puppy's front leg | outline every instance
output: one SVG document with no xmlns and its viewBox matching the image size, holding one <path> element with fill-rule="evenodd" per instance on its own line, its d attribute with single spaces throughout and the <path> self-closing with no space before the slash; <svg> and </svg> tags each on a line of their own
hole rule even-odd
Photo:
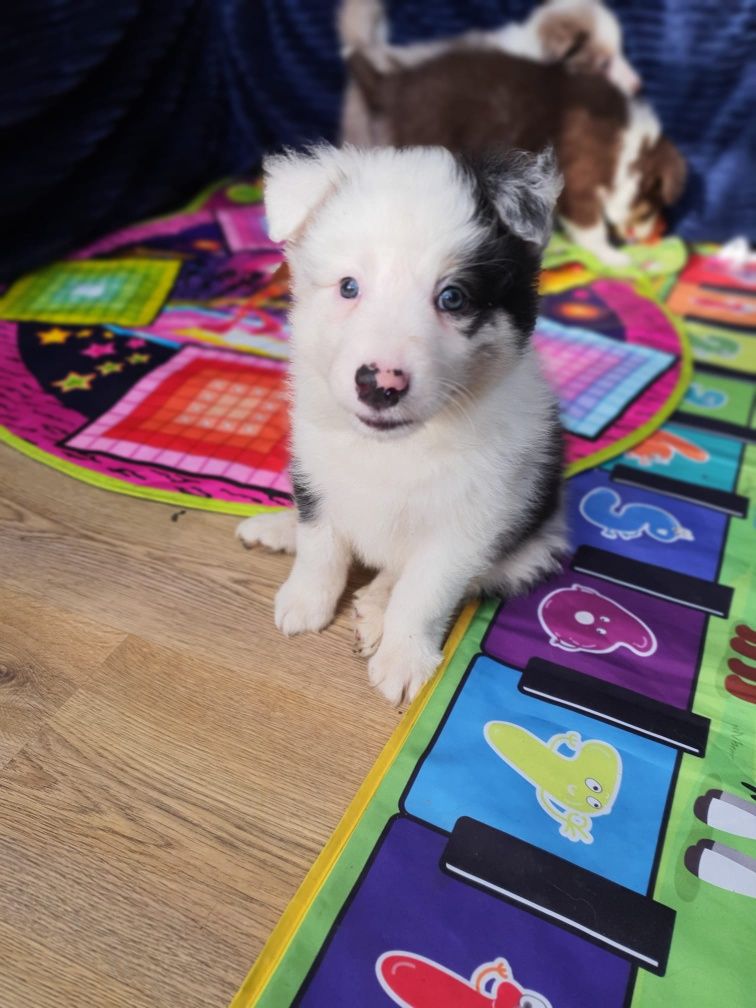
<svg viewBox="0 0 756 1008">
<path fill-rule="evenodd" d="M 275 622 L 279 630 L 288 635 L 321 630 L 332 621 L 336 606 L 345 586 L 350 562 L 350 551 L 348 545 L 337 533 L 326 517 L 321 515 L 315 520 L 299 521 L 296 530 L 296 558 L 289 577 L 277 593 L 275 607 Z"/>
<path fill-rule="evenodd" d="M 469 568 L 462 557 L 445 554 L 439 547 L 420 550 L 411 556 L 392 591 L 384 618 L 382 642 L 368 665 L 370 681 L 395 706 L 404 699 L 411 700 L 437 667 L 442 658 L 441 645 L 444 631 L 457 604 L 464 594 L 469 578 Z"/>
</svg>

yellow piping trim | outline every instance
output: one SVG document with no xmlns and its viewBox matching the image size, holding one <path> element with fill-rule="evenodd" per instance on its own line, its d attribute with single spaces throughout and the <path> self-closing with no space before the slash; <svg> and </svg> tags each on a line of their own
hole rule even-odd
<svg viewBox="0 0 756 1008">
<path fill-rule="evenodd" d="M 371 802 L 389 767 L 398 754 L 421 715 L 470 624 L 477 609 L 477 603 L 469 603 L 462 611 L 445 645 L 443 663 L 415 699 L 386 744 L 333 833 L 284 912 L 259 956 L 228 1008 L 249 1008 L 262 993 L 278 967 L 289 945 L 362 816 Z"/>
</svg>

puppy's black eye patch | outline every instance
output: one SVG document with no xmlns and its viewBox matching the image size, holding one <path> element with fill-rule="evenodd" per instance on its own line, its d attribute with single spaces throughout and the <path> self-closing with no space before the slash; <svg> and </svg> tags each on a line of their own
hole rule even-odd
<svg viewBox="0 0 756 1008">
<path fill-rule="evenodd" d="M 468 300 L 464 292 L 459 286 L 453 285 L 448 285 L 441 290 L 436 299 L 436 306 L 440 311 L 452 313 L 457 313 L 465 309 L 468 304 Z"/>
<path fill-rule="evenodd" d="M 502 311 L 511 317 L 522 337 L 523 344 L 527 340 L 534 326 L 537 308 L 538 254 L 524 242 L 502 231 L 491 233 L 469 256 L 467 262 L 461 262 L 454 278 L 464 292 L 465 302 L 456 312 L 467 321 L 465 332 L 471 338 L 492 319 L 496 313 Z"/>
</svg>

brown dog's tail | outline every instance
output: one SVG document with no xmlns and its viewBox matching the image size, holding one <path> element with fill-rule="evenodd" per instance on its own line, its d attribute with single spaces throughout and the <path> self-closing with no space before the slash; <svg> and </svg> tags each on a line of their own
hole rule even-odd
<svg viewBox="0 0 756 1008">
<path fill-rule="evenodd" d="M 384 0 L 339 0 L 337 18 L 337 30 L 342 55 L 348 71 L 341 123 L 341 139 L 361 147 L 381 146 L 389 140 L 383 123 L 392 102 L 394 61 L 389 42 L 389 24 Z"/>
<path fill-rule="evenodd" d="M 387 104 L 387 76 L 381 72 L 363 52 L 358 50 L 352 53 L 347 60 L 347 66 L 352 77 L 359 89 L 370 112 L 374 114 L 379 114 L 385 112 Z"/>
<path fill-rule="evenodd" d="M 389 30 L 387 16 L 383 0 L 341 0 L 337 13 L 337 29 L 342 55 L 346 60 L 354 51 L 365 50 L 377 52 L 387 47 Z"/>
</svg>

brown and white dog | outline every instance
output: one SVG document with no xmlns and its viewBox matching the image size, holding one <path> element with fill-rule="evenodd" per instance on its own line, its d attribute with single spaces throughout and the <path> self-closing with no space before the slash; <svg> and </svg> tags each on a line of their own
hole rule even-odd
<svg viewBox="0 0 756 1008">
<path fill-rule="evenodd" d="M 502 51 L 544 63 L 561 63 L 569 72 L 601 74 L 625 94 L 634 95 L 641 89 L 641 79 L 623 53 L 621 26 L 616 17 L 601 0 L 547 0 L 537 5 L 525 20 L 506 24 L 494 30 L 471 30 L 456 36 L 403 45 L 390 44 L 383 0 L 342 0 L 338 14 L 338 26 L 342 56 L 346 60 L 358 50 L 382 71 L 414 66 L 447 52 L 463 49 Z M 381 141 L 380 124 L 368 113 L 358 89 L 348 82 L 343 105 L 342 141 L 364 145 Z"/>
<path fill-rule="evenodd" d="M 661 211 L 680 197 L 686 177 L 685 161 L 669 140 L 662 135 L 658 118 L 645 102 L 629 98 L 600 75 L 571 72 L 564 64 L 545 64 L 496 51 L 467 49 L 448 52 L 420 64 L 382 73 L 363 52 L 354 52 L 347 63 L 371 115 L 381 127 L 374 142 L 397 145 L 439 145 L 474 156 L 498 148 L 518 148 L 535 153 L 553 145 L 565 182 L 557 210 L 568 236 L 611 265 L 624 266 L 630 260 L 612 243 L 646 239 L 661 230 Z"/>
</svg>

